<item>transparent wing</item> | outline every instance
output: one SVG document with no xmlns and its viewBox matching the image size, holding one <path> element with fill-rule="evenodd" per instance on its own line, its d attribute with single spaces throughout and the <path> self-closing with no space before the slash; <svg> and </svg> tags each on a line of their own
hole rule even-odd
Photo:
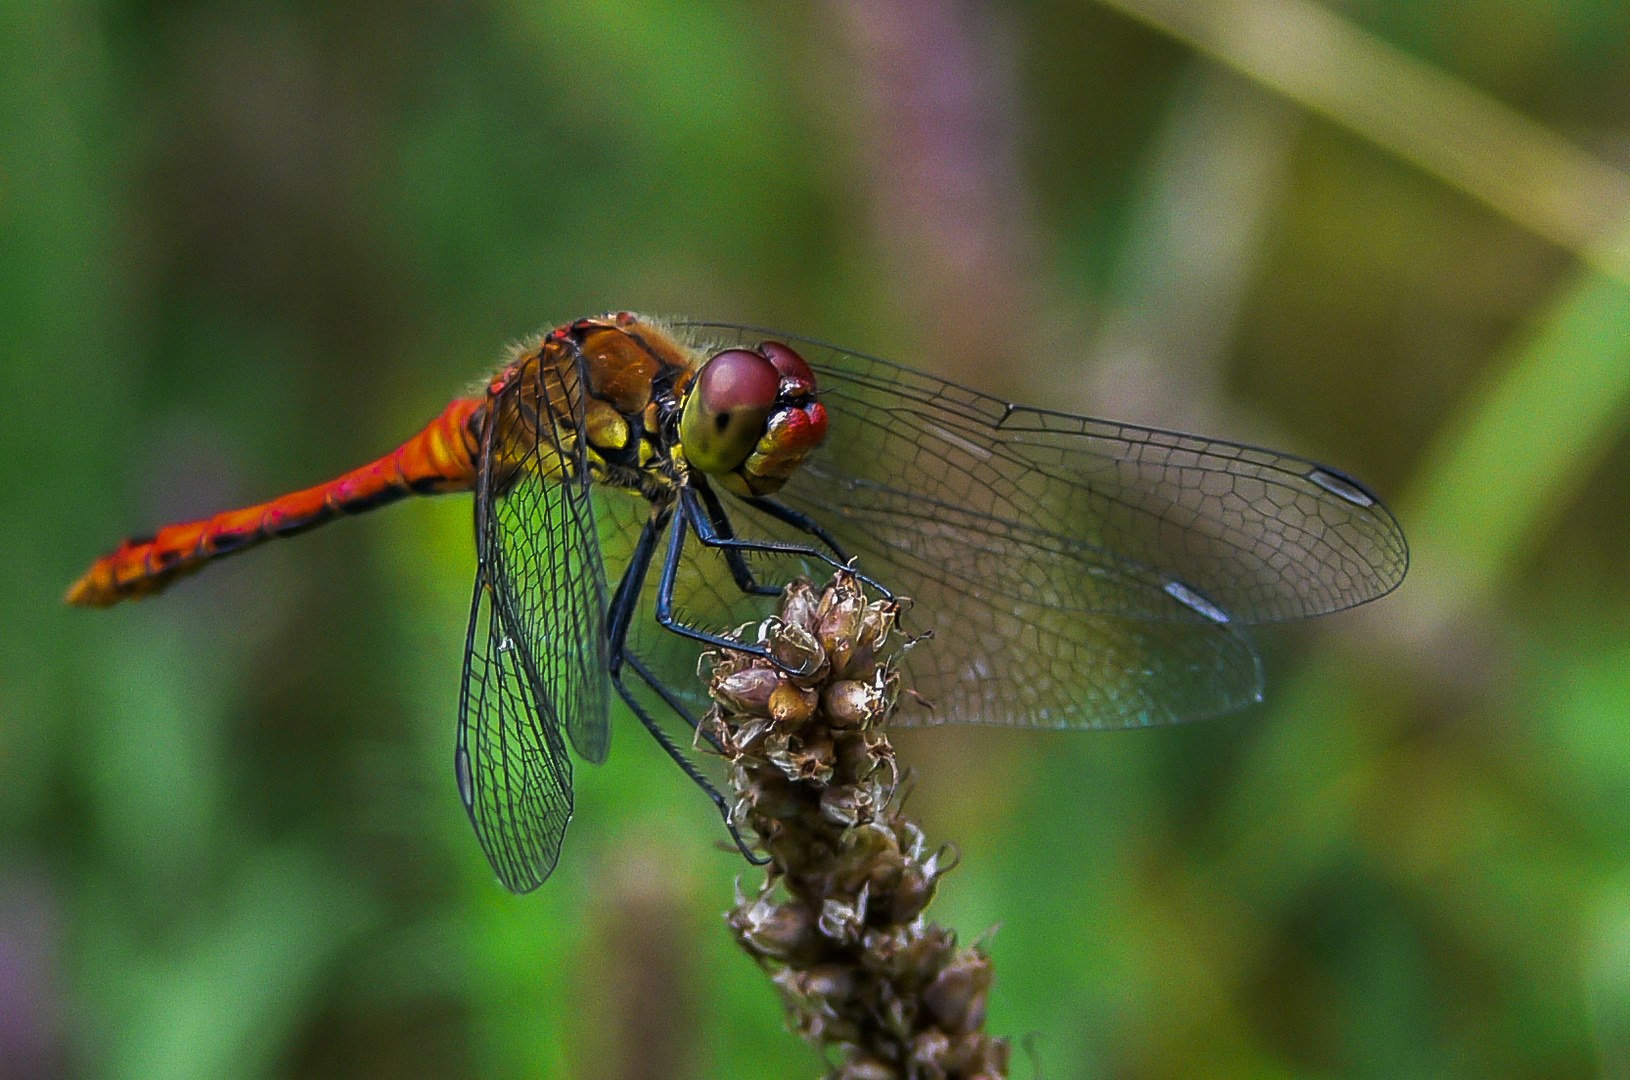
<svg viewBox="0 0 1630 1080">
<path fill-rule="evenodd" d="M 1400 584 L 1407 566 L 1407 547 L 1397 522 L 1377 498 L 1350 477 L 1302 458 L 1234 443 L 1018 406 L 882 360 L 791 337 L 815 368 L 832 427 L 812 470 L 788 484 L 802 498 L 863 519 L 962 512 L 994 532 L 1011 531 L 1025 540 L 1071 545 L 1104 566 L 1114 584 L 1079 597 L 1098 612 L 1164 619 L 1163 604 L 1147 609 L 1117 582 L 1147 572 L 1159 583 L 1179 582 L 1244 625 L 1281 621 L 1337 611 L 1382 596 Z M 766 332 L 734 330 L 733 338 L 761 341 Z"/>
<path fill-rule="evenodd" d="M 506 630 L 497 588 L 479 570 L 469 629 L 454 765 L 460 794 L 485 854 L 502 883 L 513 892 L 528 892 L 546 880 L 556 864 L 572 808 L 571 768 L 554 709 L 535 692 L 538 682 L 514 636 Z"/>
<path fill-rule="evenodd" d="M 565 445 L 559 434 L 579 429 L 582 398 L 557 382 L 550 394 L 523 381 L 505 391 L 492 414 L 506 418 L 483 451 L 483 465 L 476 492 L 477 584 L 470 625 L 456 758 L 461 795 L 483 847 L 500 878 L 514 891 L 528 891 L 546 879 L 554 865 L 571 811 L 571 771 L 561 730 L 586 761 L 603 762 L 609 747 L 609 688 L 606 670 L 605 583 L 587 471 L 574 442 Z M 538 381 L 535 368 L 523 377 Z"/>
<path fill-rule="evenodd" d="M 1236 710 L 1260 699 L 1261 671 L 1251 644 L 1237 629 L 1188 614 L 1188 621 L 1151 622 L 1099 615 L 1079 616 L 1039 603 L 996 604 L 977 589 L 944 586 L 945 575 L 895 561 L 884 576 L 886 585 L 914 598 L 904 626 L 912 634 L 934 633 L 907 654 L 901 666 L 906 686 L 915 692 L 904 696 L 895 723 L 981 722 L 1064 727 L 1124 727 L 1201 718 Z M 692 541 L 687 546 L 675 586 L 675 611 L 688 623 L 722 634 L 760 621 L 774 611 L 774 599 L 742 593 L 721 555 Z M 653 567 L 629 634 L 629 647 L 695 717 L 705 712 L 709 704 L 697 673 L 702 647 L 658 627 L 653 614 L 658 569 Z M 598 519 L 608 538 L 608 564 L 621 567 L 624 557 L 609 546 L 610 534 L 628 535 L 649 511 L 642 501 L 605 491 Z M 761 583 L 784 584 L 797 575 L 823 581 L 831 568 L 815 558 L 750 556 L 748 564 Z M 738 501 L 726 500 L 730 521 L 738 535 L 805 542 L 810 538 Z M 943 536 L 948 547 L 964 547 L 983 539 Z M 862 556 L 862 567 L 872 573 L 871 561 Z M 839 539 L 852 544 L 845 528 Z"/>
<path fill-rule="evenodd" d="M 609 700 L 605 632 L 606 584 L 589 490 L 578 484 L 547 479 L 526 473 L 494 504 L 493 577 L 515 636 L 523 644 L 540 680 L 538 696 L 552 705 L 578 754 L 592 764 L 604 762 L 609 750 Z"/>
<path fill-rule="evenodd" d="M 935 631 L 906 661 L 911 685 L 935 707 L 918 719 L 1097 727 L 1183 720 L 1229 711 L 1258 698 L 1261 678 L 1255 654 L 1236 626 L 1320 614 L 1374 599 L 1397 586 L 1407 565 L 1407 549 L 1397 523 L 1376 498 L 1348 477 L 1305 460 L 1247 446 L 1020 407 L 896 365 L 788 335 L 698 324 L 692 332 L 719 345 L 753 344 L 767 337 L 792 341 L 816 369 L 830 422 L 827 441 L 777 497 L 825 525 L 868 573 L 917 603 L 908 627 Z"/>
</svg>

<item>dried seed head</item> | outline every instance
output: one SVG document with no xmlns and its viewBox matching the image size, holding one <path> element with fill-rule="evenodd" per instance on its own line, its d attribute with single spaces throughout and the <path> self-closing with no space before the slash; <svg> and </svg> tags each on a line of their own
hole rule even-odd
<svg viewBox="0 0 1630 1080">
<path fill-rule="evenodd" d="M 892 909 L 892 893 L 906 865 L 904 855 L 892 844 L 887 847 L 878 847 L 868 852 L 862 857 L 845 852 L 839 861 L 839 876 L 836 883 L 842 888 L 853 890 L 864 886 L 870 888 L 874 906 L 878 907 L 881 913 L 886 914 Z M 877 828 L 875 824 L 857 826 L 855 832 L 860 833 Z"/>
<path fill-rule="evenodd" d="M 795 1019 L 802 1034 L 813 1040 L 832 1043 L 852 1044 L 861 1034 L 859 1025 L 843 1006 L 855 994 L 855 985 L 850 973 L 841 965 L 821 965 L 802 970 L 787 968 L 775 973 L 772 979 L 787 1001 L 796 1005 Z"/>
<path fill-rule="evenodd" d="M 818 924 L 821 933 L 842 945 L 853 945 L 859 941 L 866 921 L 869 896 L 865 886 L 853 901 L 834 897 L 830 897 L 823 902 Z"/>
<path fill-rule="evenodd" d="M 833 727 L 865 727 L 880 720 L 883 713 L 883 696 L 880 688 L 858 680 L 846 679 L 832 682 L 823 689 L 820 700 L 827 720 Z"/>
<path fill-rule="evenodd" d="M 798 626 L 806 630 L 812 630 L 816 624 L 823 591 L 817 591 L 811 583 L 799 578 L 787 586 L 782 594 L 780 616 L 785 623 Z"/>
<path fill-rule="evenodd" d="M 860 636 L 865 606 L 864 598 L 857 594 L 830 590 L 824 599 L 816 634 L 831 663 L 834 673 L 846 670 Z"/>
<path fill-rule="evenodd" d="M 966 1076 L 970 1080 L 978 1080 L 1006 1075 L 1009 1063 L 1009 1048 L 1005 1041 L 992 1039 L 979 1033 L 970 1033 L 953 1040 L 946 1053 L 945 1060 L 948 1075 Z"/>
<path fill-rule="evenodd" d="M 951 1038 L 938 1030 L 928 1030 L 913 1038 L 908 1061 L 914 1074 L 933 1080 L 943 1080 L 947 1075 L 946 1060 L 950 1055 L 952 1044 Z"/>
<path fill-rule="evenodd" d="M 842 739 L 839 743 L 839 767 L 858 782 L 876 776 L 880 778 L 875 782 L 883 784 L 892 798 L 898 778 L 894 765 L 894 752 L 885 735 L 880 731 L 860 730 L 855 737 Z"/>
<path fill-rule="evenodd" d="M 762 739 L 775 729 L 773 721 L 767 717 L 761 719 L 749 717 L 735 730 L 732 743 L 738 754 L 749 752 L 758 746 Z"/>
<path fill-rule="evenodd" d="M 792 977 L 792 985 L 798 994 L 811 1002 L 828 1003 L 840 1000 L 854 993 L 855 985 L 853 972 L 845 966 L 837 964 L 826 964 L 813 967 Z"/>
<path fill-rule="evenodd" d="M 897 1070 L 873 1058 L 859 1058 L 846 1063 L 835 1076 L 835 1080 L 900 1080 L 902 1074 Z"/>
<path fill-rule="evenodd" d="M 950 931 L 931 924 L 924 932 L 910 936 L 903 946 L 893 957 L 892 973 L 897 980 L 920 986 L 927 984 L 948 962 L 955 950 L 955 935 Z"/>
<path fill-rule="evenodd" d="M 793 1027 L 811 1041 L 839 1049 L 844 1063 L 834 1076 L 851 1080 L 965 1080 L 1006 1075 L 1007 1045 L 980 1032 L 991 979 L 989 959 L 976 949 L 958 949 L 954 934 L 921 918 L 948 866 L 941 852 L 929 853 L 921 830 L 900 812 L 899 775 L 885 729 L 897 695 L 892 645 L 897 609 L 893 602 L 868 602 L 853 573 L 841 572 L 822 590 L 798 581 L 785 589 L 779 614 L 759 628 L 769 658 L 724 650 L 713 658 L 711 686 L 716 704 L 698 731 L 728 760 L 732 822 L 755 835 L 772 860 L 763 889 L 753 897 L 741 896 L 727 920 L 740 945 L 767 969 L 782 995 Z"/>
<path fill-rule="evenodd" d="M 814 917 L 806 907 L 796 902 L 775 903 L 763 895 L 748 903 L 740 904 L 726 919 L 745 947 L 757 955 L 783 961 L 806 960 L 816 957 L 818 943 Z"/>
<path fill-rule="evenodd" d="M 908 923 L 917 917 L 933 899 L 937 886 L 937 877 L 930 866 L 908 863 L 903 870 L 891 896 L 890 917 L 895 922 Z"/>
<path fill-rule="evenodd" d="M 836 673 L 842 677 L 863 677 L 875 666 L 877 651 L 883 646 L 894 627 L 899 612 L 894 605 L 879 601 L 867 606 L 862 614 L 860 626 L 854 646 L 849 655 L 847 665 Z"/>
<path fill-rule="evenodd" d="M 867 968 L 883 978 L 894 979 L 902 970 L 898 959 L 907 949 L 912 939 L 911 929 L 904 925 L 895 925 L 884 928 L 869 929 L 865 935 L 862 962 Z"/>
<path fill-rule="evenodd" d="M 781 734 L 770 735 L 764 742 L 764 758 L 790 780 L 814 784 L 822 788 L 832 777 L 835 755 L 833 743 L 829 740 L 818 738 L 807 739 Z"/>
<path fill-rule="evenodd" d="M 841 826 L 847 827 L 870 821 L 878 805 L 874 790 L 870 785 L 830 786 L 821 792 L 819 803 L 821 815 L 828 821 Z"/>
<path fill-rule="evenodd" d="M 770 634 L 769 652 L 779 666 L 791 677 L 808 685 L 813 685 L 828 670 L 826 653 L 813 633 L 794 623 L 784 622 Z"/>
<path fill-rule="evenodd" d="M 767 821 L 790 821 L 807 812 L 807 799 L 804 793 L 774 773 L 765 773 L 757 777 L 746 789 L 739 788 L 752 811 Z"/>
</svg>

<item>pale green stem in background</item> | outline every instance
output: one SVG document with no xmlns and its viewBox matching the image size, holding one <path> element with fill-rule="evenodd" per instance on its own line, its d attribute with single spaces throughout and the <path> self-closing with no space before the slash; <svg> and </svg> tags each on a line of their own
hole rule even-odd
<svg viewBox="0 0 1630 1080">
<path fill-rule="evenodd" d="M 1410 636 L 1423 645 L 1487 595 L 1578 489 L 1621 429 L 1630 383 L 1630 177 L 1459 79 L 1417 59 L 1309 0 L 1100 0 L 1209 56 L 1306 108 L 1378 144 L 1534 233 L 1570 250 L 1596 270 L 1566 287 L 1526 340 L 1517 344 L 1481 394 L 1473 394 L 1440 433 L 1399 509 L 1414 551 L 1414 570 L 1397 603 L 1408 605 Z"/>
<path fill-rule="evenodd" d="M 1214 64 L 1196 58 L 1181 75 L 1166 116 L 1141 172 L 1124 247 L 1105 299 L 1092 364 L 1079 386 L 1060 385 L 1060 408 L 1135 419 L 1178 429 L 1232 434 L 1215 414 L 1239 316 L 1250 294 L 1302 115 L 1273 93 Z"/>
<path fill-rule="evenodd" d="M 1571 251 L 1599 269 L 1630 282 L 1630 243 L 1622 226 L 1630 219 L 1630 176 L 1464 82 L 1405 53 L 1310 0 L 1098 0 L 1102 4 L 1150 25 L 1318 114 L 1391 151 L 1527 229 Z"/>
<path fill-rule="evenodd" d="M 1495 601 L 1621 433 L 1630 400 L 1630 285 L 1589 271 L 1566 288 L 1529 334 L 1496 366 L 1484 391 L 1467 396 L 1459 412 L 1442 425 L 1397 509 L 1411 543 L 1411 573 L 1397 594 L 1365 610 L 1361 623 L 1372 640 L 1389 642 L 1426 667 L 1442 661 L 1443 648 Z M 1291 684 L 1277 689 L 1268 734 L 1253 750 L 1223 830 L 1235 835 L 1255 890 L 1297 891 L 1286 878 L 1310 881 L 1348 833 L 1362 793 L 1350 786 L 1356 763 L 1380 751 L 1392 728 L 1377 715 L 1363 722 L 1339 714 L 1341 707 L 1360 708 L 1346 685 L 1354 641 L 1345 639 L 1312 655 Z M 1276 791 L 1319 792 L 1318 807 L 1285 808 L 1283 816 L 1261 813 Z"/>
<path fill-rule="evenodd" d="M 1407 526 L 1418 574 L 1405 601 L 1420 619 L 1416 627 L 1426 641 L 1436 636 L 1433 630 L 1493 596 L 1508 580 L 1581 489 L 1622 431 L 1630 396 L 1630 288 L 1622 281 L 1589 271 L 1563 291 L 1549 312 L 1513 350 L 1481 392 L 1467 396 L 1460 411 L 1439 429 L 1399 510 Z"/>
</svg>

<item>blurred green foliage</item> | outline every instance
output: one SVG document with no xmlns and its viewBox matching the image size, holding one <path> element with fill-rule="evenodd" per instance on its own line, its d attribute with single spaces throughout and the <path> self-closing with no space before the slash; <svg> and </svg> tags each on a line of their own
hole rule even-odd
<svg viewBox="0 0 1630 1080">
<path fill-rule="evenodd" d="M 1209 725 L 1096 735 L 943 728 L 901 736 L 929 833 L 962 848 L 934 914 L 971 936 L 999 923 L 991 1028 L 1025 1038 L 1052 1076 L 1630 1076 L 1630 442 L 1630 285 L 1605 279 L 1345 130 L 1287 107 L 1142 26 L 1080 0 L 834 0 L 773 6 L 705 0 L 381 0 L 193 2 L 31 0 L 0 5 L 0 397 L 13 458 L 0 507 L 0 1078 L 814 1076 L 821 1064 L 782 1028 L 770 986 L 730 945 L 720 918 L 739 872 L 710 807 L 624 715 L 609 765 L 578 770 L 578 812 L 556 877 L 525 899 L 495 885 L 454 796 L 450 750 L 472 556 L 466 499 L 403 505 L 223 564 L 158 601 L 95 614 L 59 607 L 61 589 L 121 535 L 316 482 L 393 447 L 528 331 L 613 307 L 738 319 L 826 337 L 1059 408 L 1112 407 L 1295 449 L 1355 472 L 1395 503 L 1417 551 L 1405 589 L 1362 613 L 1266 635 L 1268 705 Z M 1630 111 L 1630 10 L 1610 0 L 1485 4 L 1359 0 L 1345 15 L 1605 157 L 1622 160 Z"/>
</svg>

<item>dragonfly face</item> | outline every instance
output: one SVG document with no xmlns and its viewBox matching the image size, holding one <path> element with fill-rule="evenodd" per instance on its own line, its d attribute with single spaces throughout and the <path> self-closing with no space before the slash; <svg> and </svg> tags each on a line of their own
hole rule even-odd
<svg viewBox="0 0 1630 1080">
<path fill-rule="evenodd" d="M 1300 458 L 1248 446 L 1013 405 L 893 364 L 795 337 L 719 324 L 667 324 L 624 313 L 572 322 L 519 349 L 478 398 L 461 399 L 394 453 L 322 486 L 124 543 L 70 589 L 68 601 L 96 607 L 156 591 L 213 558 L 412 494 L 473 490 L 477 561 L 454 758 L 459 794 L 498 877 L 516 892 L 536 887 L 553 869 L 572 808 L 569 744 L 591 763 L 606 758 L 613 690 L 723 810 L 723 803 L 658 722 L 663 711 L 695 724 L 707 704 L 695 674 L 700 651 L 737 643 L 728 628 L 762 620 L 787 581 L 852 563 L 874 587 L 912 598 L 904 628 L 929 637 L 901 660 L 902 683 L 914 690 L 895 722 L 1106 728 L 1216 716 L 1260 699 L 1261 667 L 1243 627 L 1337 611 L 1391 592 L 1408 567 L 1403 533 L 1379 500 L 1352 477 Z"/>
<path fill-rule="evenodd" d="M 769 340 L 752 350 L 736 348 L 719 352 L 705 362 L 683 407 L 680 425 L 681 449 L 690 464 L 732 493 L 744 497 L 763 497 L 778 491 L 811 451 L 824 440 L 827 424 L 825 409 L 815 398 L 816 382 L 813 371 L 793 349 Z"/>
</svg>

